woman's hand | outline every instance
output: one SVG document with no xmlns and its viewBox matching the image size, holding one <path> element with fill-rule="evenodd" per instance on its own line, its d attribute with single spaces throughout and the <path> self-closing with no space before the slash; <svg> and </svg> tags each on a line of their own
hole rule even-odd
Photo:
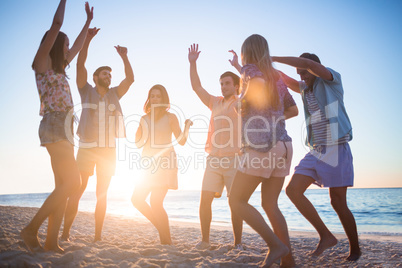
<svg viewBox="0 0 402 268">
<path fill-rule="evenodd" d="M 87 2 L 85 2 L 85 9 L 87 16 L 87 21 L 92 21 L 93 17 L 93 7 L 90 8 L 89 3 Z"/>
</svg>

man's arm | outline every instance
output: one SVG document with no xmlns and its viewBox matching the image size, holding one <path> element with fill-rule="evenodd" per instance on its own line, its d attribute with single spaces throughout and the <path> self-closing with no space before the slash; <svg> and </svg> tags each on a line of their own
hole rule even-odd
<svg viewBox="0 0 402 268">
<path fill-rule="evenodd" d="M 78 56 L 77 61 L 77 76 L 76 80 L 78 89 L 82 88 L 86 85 L 87 81 L 87 71 L 85 67 L 85 64 L 87 57 L 89 45 L 93 37 L 97 34 L 100 29 L 101 28 L 92 28 L 88 29 L 88 32 L 83 46 Z"/>
<path fill-rule="evenodd" d="M 126 47 L 116 46 L 115 47 L 116 49 L 123 61 L 125 70 L 125 78 L 120 84 L 118 87 L 117 92 L 120 98 L 125 95 L 128 90 L 134 81 L 134 76 L 132 68 L 130 63 L 128 59 L 127 53 L 128 51 Z"/>
<path fill-rule="evenodd" d="M 271 57 L 274 62 L 277 62 L 289 65 L 295 67 L 299 69 L 303 69 L 307 70 L 312 74 L 325 80 L 332 81 L 333 79 L 331 72 L 324 66 L 321 64 L 312 60 L 304 58 L 298 57 Z"/>
<path fill-rule="evenodd" d="M 299 81 L 296 80 L 288 76 L 282 72 L 278 70 L 279 74 L 280 74 L 281 78 L 284 82 L 288 88 L 289 88 L 293 91 L 297 93 L 301 93 L 300 90 L 300 85 Z"/>
<path fill-rule="evenodd" d="M 197 69 L 196 62 L 201 51 L 198 51 L 198 44 L 193 44 L 189 49 L 188 60 L 189 58 L 190 66 L 190 74 L 191 84 L 193 89 L 201 100 L 206 106 L 209 106 L 209 104 L 211 96 L 202 86 L 198 75 Z"/>
<path fill-rule="evenodd" d="M 94 7 L 90 8 L 88 2 L 86 2 L 85 5 L 85 10 L 87 15 L 87 19 L 82 30 L 81 31 L 70 50 L 68 51 L 67 58 L 67 62 L 70 63 L 74 58 L 81 50 L 86 39 L 86 37 L 89 27 L 91 20 L 92 22 L 93 16 L 93 8 Z"/>
</svg>

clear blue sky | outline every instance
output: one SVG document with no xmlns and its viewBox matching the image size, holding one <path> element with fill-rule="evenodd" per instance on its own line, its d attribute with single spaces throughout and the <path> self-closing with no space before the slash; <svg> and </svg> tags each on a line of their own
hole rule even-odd
<svg viewBox="0 0 402 268">
<path fill-rule="evenodd" d="M 112 180 L 111 190 L 132 191 L 135 182 L 139 175 L 135 168 L 130 169 L 130 161 L 141 151 L 132 148 L 132 141 L 148 90 L 154 84 L 160 83 L 166 86 L 173 104 L 181 108 L 173 110 L 181 114 L 182 125 L 185 118 L 197 119 L 190 133 L 190 142 L 184 147 L 176 148 L 177 153 L 192 164 L 189 169 L 179 175 L 179 189 L 200 189 L 203 172 L 202 160 L 205 156 L 203 148 L 206 138 L 206 122 L 200 119 L 209 118 L 210 112 L 195 95 L 190 86 L 187 50 L 191 43 L 199 43 L 201 51 L 198 68 L 203 86 L 213 95 L 220 95 L 219 75 L 228 70 L 235 71 L 228 61 L 231 56 L 227 51 L 232 48 L 239 53 L 243 40 L 255 32 L 266 37 L 270 45 L 271 54 L 281 56 L 297 56 L 304 52 L 313 52 L 319 56 L 323 64 L 341 73 L 345 92 L 345 102 L 353 127 L 354 139 L 351 143 L 354 158 L 356 187 L 402 187 L 401 135 L 402 131 L 400 104 L 402 97 L 402 88 L 397 80 L 401 74 L 402 54 L 400 48 L 402 41 L 402 1 L 359 0 L 353 1 L 254 1 L 201 1 L 197 2 L 181 1 L 113 1 L 97 0 L 89 3 L 95 7 L 91 26 L 102 28 L 91 44 L 86 67 L 91 74 L 99 65 L 110 65 L 113 69 L 112 85 L 116 85 L 124 78 L 123 64 L 112 46 L 117 45 L 127 46 L 136 80 L 121 102 L 126 119 L 128 139 L 121 142 L 116 177 Z M 0 69 L 1 87 L 0 111 L 3 116 L 0 138 L 0 194 L 11 193 L 46 192 L 53 190 L 53 176 L 47 151 L 39 146 L 38 129 L 40 120 L 39 111 L 39 101 L 33 72 L 30 67 L 42 36 L 50 26 L 59 0 L 17 1 L 5 0 L 0 2 L 0 51 L 1 65 Z M 300 111 L 299 117 L 287 121 L 287 128 L 294 145 L 293 167 L 301 160 L 307 149 L 304 145 L 304 118 L 300 96 L 293 94 Z M 84 1 L 67 1 L 65 18 L 62 30 L 69 36 L 71 44 L 85 23 Z M 79 95 L 75 84 L 76 58 L 67 71 L 75 105 L 80 103 Z M 278 64 L 277 68 L 295 78 L 299 78 L 294 69 Z M 89 188 L 94 189 L 95 179 L 91 179 Z"/>
</svg>

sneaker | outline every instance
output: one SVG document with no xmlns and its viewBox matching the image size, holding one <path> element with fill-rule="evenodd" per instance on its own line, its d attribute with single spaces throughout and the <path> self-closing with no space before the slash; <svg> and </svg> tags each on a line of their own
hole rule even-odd
<svg viewBox="0 0 402 268">
<path fill-rule="evenodd" d="M 234 249 L 241 251 L 244 251 L 245 249 L 245 247 L 241 244 L 236 244 L 234 247 Z"/>
<path fill-rule="evenodd" d="M 195 247 L 196 249 L 201 250 L 205 250 L 210 248 L 210 246 L 211 248 L 210 243 L 202 241 L 200 241 Z"/>
</svg>

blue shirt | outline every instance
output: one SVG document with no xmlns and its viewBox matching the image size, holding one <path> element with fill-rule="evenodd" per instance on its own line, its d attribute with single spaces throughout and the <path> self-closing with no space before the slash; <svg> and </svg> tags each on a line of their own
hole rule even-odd
<svg viewBox="0 0 402 268">
<path fill-rule="evenodd" d="M 334 143 L 348 134 L 349 134 L 349 140 L 352 140 L 352 128 L 350 120 L 347 114 L 343 99 L 344 93 L 340 74 L 329 68 L 327 68 L 331 73 L 333 77 L 332 81 L 325 80 L 319 77 L 316 78 L 313 87 L 313 93 L 317 101 L 320 111 L 325 114 L 325 116 L 329 121 L 329 128 L 332 141 Z M 304 82 L 300 89 L 303 101 L 307 131 L 306 145 L 313 146 L 314 142 L 312 128 L 311 115 L 308 108 L 308 103 L 306 97 L 306 91 L 308 88 Z"/>
</svg>

